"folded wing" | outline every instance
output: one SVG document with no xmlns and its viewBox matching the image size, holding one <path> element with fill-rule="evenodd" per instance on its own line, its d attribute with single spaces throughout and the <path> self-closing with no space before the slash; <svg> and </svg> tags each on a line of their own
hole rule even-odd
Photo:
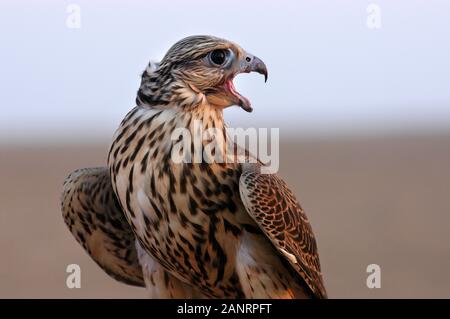
<svg viewBox="0 0 450 319">
<path fill-rule="evenodd" d="M 245 164 L 240 179 L 240 192 L 242 201 L 247 211 L 270 240 L 278 251 L 289 263 L 301 277 L 316 298 L 326 298 L 326 292 L 323 282 L 316 242 L 312 229 L 303 210 L 292 192 L 281 178 L 274 174 L 260 174 L 259 165 Z"/>
<path fill-rule="evenodd" d="M 120 282 L 136 286 L 145 286 L 141 267 L 138 260 L 135 242 L 135 237 L 114 194 L 107 168 L 87 168 L 74 171 L 64 181 L 64 190 L 62 195 L 61 204 L 63 218 L 69 229 L 78 242 L 98 265 L 109 275 Z"/>
</svg>

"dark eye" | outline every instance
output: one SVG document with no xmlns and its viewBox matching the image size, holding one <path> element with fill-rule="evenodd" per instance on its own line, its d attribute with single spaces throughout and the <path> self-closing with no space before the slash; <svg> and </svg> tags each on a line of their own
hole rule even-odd
<svg viewBox="0 0 450 319">
<path fill-rule="evenodd" d="M 215 50 L 210 53 L 210 59 L 214 64 L 219 65 L 223 65 L 226 60 L 228 51 L 221 49 L 217 49 L 219 50 Z"/>
</svg>

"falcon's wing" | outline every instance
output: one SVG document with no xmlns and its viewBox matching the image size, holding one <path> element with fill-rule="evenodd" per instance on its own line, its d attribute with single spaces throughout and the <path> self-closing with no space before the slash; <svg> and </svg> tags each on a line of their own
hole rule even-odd
<svg viewBox="0 0 450 319">
<path fill-rule="evenodd" d="M 283 255 L 306 283 L 317 298 L 326 298 L 326 292 L 323 282 L 316 242 L 311 227 L 303 210 L 292 192 L 281 178 L 274 174 L 260 174 L 258 165 L 244 164 L 239 186 L 242 201 L 247 211 L 270 240 L 281 255 Z"/>
<path fill-rule="evenodd" d="M 97 264 L 109 275 L 117 280 L 130 285 L 145 287 L 141 266 L 138 261 L 135 243 L 135 237 L 119 205 L 112 188 L 108 168 L 87 168 L 74 171 L 65 179 L 61 203 L 63 217 L 65 222 L 78 242 L 88 253 Z"/>
</svg>

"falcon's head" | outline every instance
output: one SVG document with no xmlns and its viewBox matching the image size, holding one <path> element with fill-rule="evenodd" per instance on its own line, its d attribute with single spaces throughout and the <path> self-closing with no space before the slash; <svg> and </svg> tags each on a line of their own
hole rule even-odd
<svg viewBox="0 0 450 319">
<path fill-rule="evenodd" d="M 249 112 L 253 111 L 249 100 L 237 92 L 233 84 L 234 77 L 240 73 L 257 72 L 264 75 L 267 81 L 268 72 L 264 62 L 257 57 L 244 51 L 239 45 L 229 41 L 211 36 L 191 36 L 181 40 L 171 47 L 159 64 L 150 64 L 142 76 L 142 82 L 138 94 L 137 101 L 138 105 L 144 104 L 165 106 L 174 103 L 185 107 L 194 106 L 206 101 L 213 107 L 223 108 L 233 105 L 237 105 Z"/>
</svg>

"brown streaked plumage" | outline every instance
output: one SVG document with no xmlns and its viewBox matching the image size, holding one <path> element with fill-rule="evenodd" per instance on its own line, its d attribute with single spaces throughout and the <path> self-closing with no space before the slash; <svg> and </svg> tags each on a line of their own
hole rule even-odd
<svg viewBox="0 0 450 319">
<path fill-rule="evenodd" d="M 144 73 L 136 101 L 138 105 L 125 117 L 115 135 L 108 157 L 110 183 L 132 232 L 137 241 L 137 255 L 150 296 L 156 298 L 176 297 L 183 298 L 205 297 L 226 298 L 325 298 L 326 294 L 321 276 L 316 244 L 311 228 L 303 211 L 290 190 L 278 176 L 261 174 L 255 165 L 234 162 L 220 163 L 204 157 L 201 163 L 175 163 L 172 158 L 172 151 L 178 141 L 171 138 L 176 129 L 185 127 L 194 137 L 196 128 L 195 123 L 200 123 L 202 130 L 216 128 L 219 133 L 216 152 L 235 156 L 236 145 L 226 134 L 222 110 L 231 105 L 238 105 L 248 112 L 252 110 L 248 100 L 235 91 L 232 80 L 237 73 L 257 71 L 268 77 L 264 63 L 232 42 L 209 36 L 193 36 L 180 41 L 173 46 L 159 64 L 150 64 Z M 210 141 L 202 141 L 204 147 Z M 254 158 L 247 153 L 247 159 Z M 63 204 L 72 201 L 64 199 Z M 195 148 L 191 141 L 190 148 Z"/>
<path fill-rule="evenodd" d="M 76 239 L 98 265 L 108 274 L 115 279 L 130 285 L 145 286 L 141 268 L 138 261 L 136 249 L 134 244 L 135 238 L 118 203 L 112 188 L 108 170 L 104 168 L 88 168 L 76 170 L 65 179 L 61 203 L 64 221 Z"/>
<path fill-rule="evenodd" d="M 292 192 L 281 178 L 274 174 L 261 174 L 259 165 L 244 164 L 244 169 L 240 179 L 240 190 L 241 198 L 247 211 L 275 246 L 301 276 L 314 295 L 322 298 L 326 297 L 326 292 L 322 281 L 320 265 L 316 242 L 311 226 L 303 210 Z"/>
</svg>

